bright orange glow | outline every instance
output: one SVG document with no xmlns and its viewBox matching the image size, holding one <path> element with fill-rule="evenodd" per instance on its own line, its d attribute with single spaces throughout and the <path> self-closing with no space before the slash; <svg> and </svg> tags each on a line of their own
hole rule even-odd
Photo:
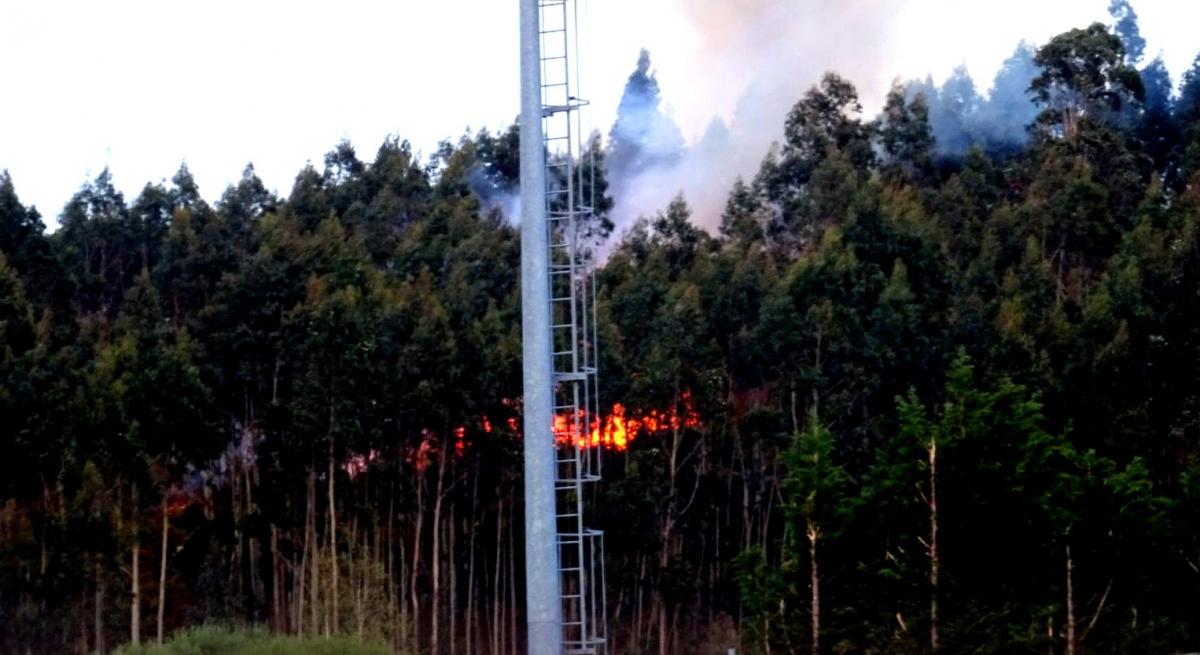
<svg viewBox="0 0 1200 655">
<path fill-rule="evenodd" d="M 576 418 L 567 413 L 554 416 L 552 428 L 555 442 L 561 445 L 575 444 L 578 448 L 597 447 L 619 451 L 627 450 L 634 439 L 680 429 L 698 429 L 702 424 L 690 392 L 684 391 L 672 408 L 663 410 L 653 409 L 639 414 L 629 411 L 623 403 L 614 403 L 606 416 L 588 416 L 581 410 Z M 420 431 L 421 440 L 418 446 L 407 450 L 404 456 L 418 473 L 423 473 L 448 444 L 429 428 Z M 364 454 L 352 454 L 341 464 L 341 468 L 352 480 L 364 474 L 382 454 L 378 450 L 372 449 Z M 459 426 L 452 429 L 454 456 L 462 459 L 473 443 L 466 440 L 467 426 Z M 183 512 L 189 503 L 172 498 L 168 510 L 173 515 Z M 480 428 L 484 434 L 493 434 L 495 429 L 487 415 L 480 417 Z M 520 425 L 518 418 L 509 417 L 504 421 L 511 433 L 518 434 Z M 514 401 L 505 401 L 506 406 L 518 406 Z"/>
<path fill-rule="evenodd" d="M 563 444 L 575 443 L 579 447 L 603 447 L 615 450 L 625 450 L 636 437 L 644 433 L 648 435 L 684 428 L 698 428 L 702 424 L 695 409 L 691 394 L 685 391 L 681 396 L 678 404 L 683 412 L 674 408 L 660 411 L 656 409 L 640 415 L 631 415 L 623 404 L 615 403 L 607 417 L 592 417 L 589 426 L 583 426 L 587 418 L 582 411 L 575 420 L 568 414 L 555 416 L 553 423 L 553 431 L 556 443 Z M 586 435 L 580 435 L 586 429 Z"/>
</svg>

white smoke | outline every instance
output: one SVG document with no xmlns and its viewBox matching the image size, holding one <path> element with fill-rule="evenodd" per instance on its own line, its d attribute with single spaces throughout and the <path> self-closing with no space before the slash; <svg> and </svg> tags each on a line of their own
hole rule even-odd
<svg viewBox="0 0 1200 655">
<path fill-rule="evenodd" d="M 853 0 L 677 0 L 700 38 L 699 57 L 693 66 L 704 73 L 691 80 L 658 79 L 668 96 L 681 97 L 671 91 L 686 84 L 685 100 L 693 106 L 710 107 L 713 120 L 703 135 L 696 136 L 676 165 L 652 167 L 625 183 L 615 202 L 613 217 L 619 233 L 637 218 L 663 209 L 675 195 L 682 193 L 693 210 L 693 222 L 713 232 L 718 226 L 728 192 L 737 176 L 752 177 L 772 143 L 782 138 L 784 121 L 790 108 L 825 72 L 833 70 L 855 82 L 864 96 L 886 87 L 889 77 L 886 57 L 888 26 L 902 4 Z"/>
</svg>

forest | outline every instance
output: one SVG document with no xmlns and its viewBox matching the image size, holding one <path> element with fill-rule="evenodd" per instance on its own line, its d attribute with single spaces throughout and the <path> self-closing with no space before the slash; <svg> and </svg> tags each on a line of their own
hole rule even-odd
<svg viewBox="0 0 1200 655">
<path fill-rule="evenodd" d="M 1200 650 L 1200 56 L 1176 85 L 1160 59 L 1148 60 L 1132 7 L 1114 0 L 1112 25 L 1092 24 L 1016 50 L 985 92 L 962 69 L 943 84 L 897 81 L 878 116 L 865 116 L 855 85 L 832 71 L 795 101 L 757 172 L 736 182 L 720 215 L 697 215 L 684 196 L 615 228 L 607 216 L 625 183 L 681 156 L 646 53 L 631 75 L 615 126 L 588 149 L 605 199 L 594 232 L 607 254 L 598 273 L 605 478 L 587 500 L 594 524 L 605 530 L 610 653 L 759 653 L 1171 653 Z M 517 128 L 467 133 L 424 157 L 397 136 L 363 160 L 346 141 L 298 173 L 287 197 L 274 195 L 249 166 L 215 203 L 206 202 L 186 166 L 127 200 L 105 170 L 63 206 L 51 231 L 38 210 L 21 204 L 13 176 L 0 174 L 0 653 L 104 653 L 208 623 L 385 644 L 396 653 L 516 654 L 524 651 L 519 234 L 505 208 L 519 177 Z"/>
</svg>

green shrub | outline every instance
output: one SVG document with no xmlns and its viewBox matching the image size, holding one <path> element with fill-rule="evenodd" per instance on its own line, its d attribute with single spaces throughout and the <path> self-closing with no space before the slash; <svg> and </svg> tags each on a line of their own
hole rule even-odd
<svg viewBox="0 0 1200 655">
<path fill-rule="evenodd" d="M 114 655 L 392 655 L 392 651 L 384 644 L 379 642 L 365 642 L 353 637 L 311 637 L 303 638 L 275 635 L 259 628 L 235 629 L 219 626 L 203 626 L 179 633 L 162 645 L 123 646 L 115 651 Z"/>
</svg>

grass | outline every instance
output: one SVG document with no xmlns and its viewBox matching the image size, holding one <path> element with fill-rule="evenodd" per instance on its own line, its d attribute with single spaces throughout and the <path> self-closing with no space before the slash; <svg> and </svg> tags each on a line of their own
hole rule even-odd
<svg viewBox="0 0 1200 655">
<path fill-rule="evenodd" d="M 235 629 L 219 626 L 204 626 L 178 633 L 162 645 L 123 646 L 115 651 L 114 655 L 392 655 L 391 650 L 384 644 L 376 642 L 364 642 L 352 637 L 311 637 L 303 638 L 275 635 L 261 629 Z"/>
</svg>

